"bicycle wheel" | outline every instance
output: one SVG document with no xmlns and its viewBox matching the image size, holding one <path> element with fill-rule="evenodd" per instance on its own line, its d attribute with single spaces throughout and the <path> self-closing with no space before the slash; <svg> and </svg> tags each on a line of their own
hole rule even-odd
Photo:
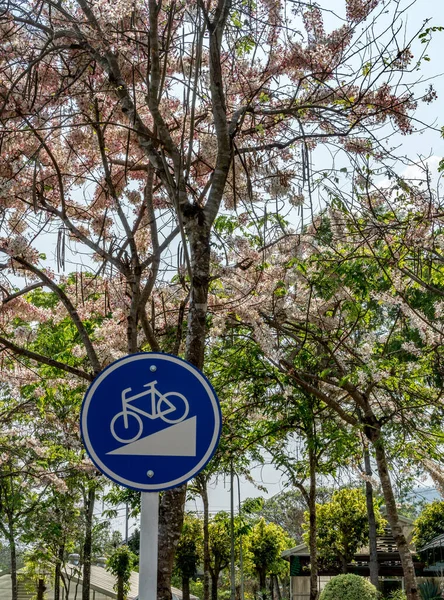
<svg viewBox="0 0 444 600">
<path fill-rule="evenodd" d="M 113 436 L 116 440 L 122 443 L 129 443 L 137 440 L 141 436 L 143 429 L 143 424 L 140 416 L 130 411 L 127 411 L 128 427 L 125 429 L 124 416 L 124 412 L 122 411 L 115 415 L 110 424 L 110 429 Z M 129 437 L 133 434 L 137 427 L 137 433 L 131 437 L 125 438 L 120 436 L 127 430 Z M 136 419 L 136 423 L 130 423 L 130 418 Z M 120 435 L 116 434 L 116 423 L 117 425 L 117 430 Z"/>
<path fill-rule="evenodd" d="M 189 405 L 187 399 L 182 394 L 175 392 L 168 392 L 160 396 L 157 407 L 157 413 L 165 423 L 177 423 L 183 421 L 189 413 Z"/>
</svg>

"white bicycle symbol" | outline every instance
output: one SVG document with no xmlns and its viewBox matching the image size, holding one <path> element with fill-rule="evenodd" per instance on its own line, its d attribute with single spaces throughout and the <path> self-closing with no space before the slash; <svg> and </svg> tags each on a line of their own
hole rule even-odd
<svg viewBox="0 0 444 600">
<path fill-rule="evenodd" d="M 129 443 L 135 441 L 141 436 L 143 429 L 143 423 L 140 414 L 153 420 L 159 418 L 168 423 L 178 423 L 184 420 L 188 414 L 189 410 L 189 405 L 186 397 L 177 392 L 168 392 L 164 394 L 160 393 L 156 388 L 157 380 L 144 385 L 147 390 L 133 396 L 127 398 L 127 393 L 131 392 L 131 387 L 122 391 L 122 411 L 116 414 L 113 418 L 110 425 L 110 429 L 113 436 L 116 440 L 122 443 Z M 138 431 L 133 437 L 127 438 L 120 437 L 116 432 L 116 422 L 118 427 L 122 418 L 124 430 L 129 430 L 129 418 L 135 419 L 138 426 Z M 147 412 L 139 408 L 128 405 L 133 401 L 144 396 L 151 395 L 151 411 Z M 173 413 L 170 418 L 166 416 Z"/>
</svg>

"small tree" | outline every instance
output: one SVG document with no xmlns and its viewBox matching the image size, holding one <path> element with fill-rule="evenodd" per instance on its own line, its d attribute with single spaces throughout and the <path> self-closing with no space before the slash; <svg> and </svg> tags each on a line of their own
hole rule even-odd
<svg viewBox="0 0 444 600">
<path fill-rule="evenodd" d="M 131 552 L 128 546 L 124 545 L 116 549 L 108 559 L 107 564 L 107 570 L 117 577 L 117 582 L 114 587 L 114 588 L 117 593 L 117 600 L 127 600 L 128 594 L 130 590 L 130 579 L 132 570 L 137 561 L 137 557 Z"/>
<path fill-rule="evenodd" d="M 421 514 L 415 522 L 415 527 L 413 536 L 413 540 L 417 548 L 420 549 L 432 540 L 436 536 L 444 533 L 444 501 L 435 501 L 425 507 Z"/>
<path fill-rule="evenodd" d="M 277 574 L 281 561 L 280 556 L 282 551 L 290 547 L 293 543 L 282 528 L 272 523 L 266 523 L 265 519 L 261 518 L 252 528 L 248 538 L 248 551 L 252 565 L 258 576 L 259 580 L 259 586 L 261 591 L 266 590 L 266 577 L 270 574 Z"/>
<path fill-rule="evenodd" d="M 365 496 L 361 489 L 344 489 L 334 492 L 331 502 L 321 505 L 317 504 L 318 532 L 318 545 L 319 559 L 324 567 L 342 569 L 343 573 L 347 573 L 347 565 L 352 559 L 357 550 L 368 542 L 369 531 Z M 378 532 L 382 532 L 383 520 L 377 506 L 375 506 L 375 514 Z M 308 516 L 306 512 L 306 521 L 304 525 L 305 530 L 308 531 Z M 304 536 L 306 542 L 310 541 L 307 532 Z"/>
<path fill-rule="evenodd" d="M 196 576 L 197 572 L 197 567 L 201 556 L 202 536 L 202 523 L 200 519 L 188 513 L 185 517 L 182 531 L 182 535 L 177 546 L 175 560 L 175 566 L 182 579 L 182 586 L 183 600 L 189 600 L 190 596 L 190 580 Z"/>
<path fill-rule="evenodd" d="M 216 514 L 210 522 L 208 527 L 209 533 L 210 560 L 211 588 L 211 596 L 212 600 L 217 600 L 218 594 L 217 587 L 220 574 L 230 563 L 230 539 L 230 519 L 228 513 L 221 512 Z"/>
</svg>

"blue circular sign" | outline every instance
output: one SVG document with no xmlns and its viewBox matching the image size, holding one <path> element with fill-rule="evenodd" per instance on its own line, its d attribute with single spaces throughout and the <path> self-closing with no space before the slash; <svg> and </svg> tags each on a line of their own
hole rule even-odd
<svg viewBox="0 0 444 600">
<path fill-rule="evenodd" d="M 221 410 L 216 394 L 206 377 L 195 367 L 186 361 L 175 356 L 158 353 L 139 353 L 124 357 L 107 366 L 95 379 L 90 386 L 83 401 L 80 420 L 82 437 L 89 456 L 100 471 L 117 483 L 136 490 L 150 492 L 163 490 L 178 486 L 195 476 L 210 460 L 218 445 L 221 428 Z"/>
</svg>

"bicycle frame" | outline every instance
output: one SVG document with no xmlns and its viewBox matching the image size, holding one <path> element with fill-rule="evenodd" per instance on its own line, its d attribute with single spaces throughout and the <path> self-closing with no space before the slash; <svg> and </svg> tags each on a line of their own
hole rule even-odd
<svg viewBox="0 0 444 600">
<path fill-rule="evenodd" d="M 156 393 L 160 396 L 159 392 L 154 387 L 157 383 L 157 381 L 153 381 L 143 387 L 150 388 L 146 390 L 127 398 L 127 393 L 131 392 L 131 388 L 127 388 L 123 390 L 121 395 L 122 399 L 122 408 L 124 419 L 124 424 L 127 429 L 128 425 L 128 420 L 127 415 L 128 411 L 138 413 L 151 419 L 157 418 L 156 401 Z M 134 406 L 127 407 L 132 401 L 151 394 L 151 412 L 147 412 Z"/>
</svg>

